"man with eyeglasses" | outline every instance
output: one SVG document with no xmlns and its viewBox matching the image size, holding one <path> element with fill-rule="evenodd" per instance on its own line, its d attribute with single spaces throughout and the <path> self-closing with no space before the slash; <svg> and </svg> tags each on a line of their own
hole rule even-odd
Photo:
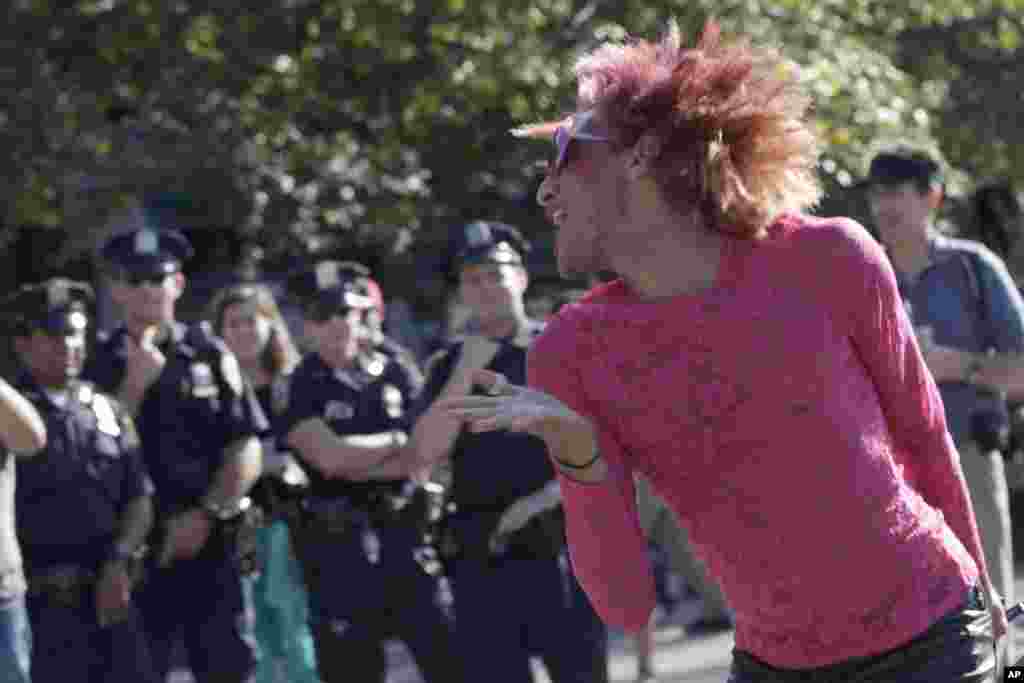
<svg viewBox="0 0 1024 683">
<path fill-rule="evenodd" d="M 111 281 L 111 296 L 123 315 L 123 325 L 101 335 L 85 375 L 118 397 L 135 413 L 145 458 L 156 488 L 157 522 L 153 566 L 140 600 L 158 674 L 167 675 L 175 645 L 182 638 L 191 671 L 200 683 L 250 681 L 255 661 L 251 643 L 252 615 L 237 535 L 247 500 L 246 494 L 261 472 L 261 448 L 258 436 L 266 432 L 267 422 L 250 387 L 244 384 L 237 360 L 206 323 L 188 326 L 175 320 L 175 305 L 186 283 L 180 266 L 193 252 L 185 236 L 174 230 L 158 231 L 146 227 L 110 238 L 100 252 Z"/>
<path fill-rule="evenodd" d="M 343 262 L 322 260 L 288 278 L 288 290 L 301 304 L 306 335 L 312 348 L 291 376 L 286 408 L 274 417 L 274 428 L 280 440 L 290 447 L 309 477 L 309 491 L 295 535 L 297 555 L 305 573 L 312 610 L 311 620 L 319 674 L 325 683 L 351 681 L 384 683 L 387 677 L 386 639 L 398 638 L 407 645 L 426 683 L 458 683 L 462 679 L 460 657 L 452 642 L 454 625 L 450 590 L 425 535 L 426 521 L 417 483 L 406 473 L 401 455 L 409 428 L 408 411 L 423 384 L 418 369 L 367 348 L 366 314 L 374 306 Z"/>
</svg>

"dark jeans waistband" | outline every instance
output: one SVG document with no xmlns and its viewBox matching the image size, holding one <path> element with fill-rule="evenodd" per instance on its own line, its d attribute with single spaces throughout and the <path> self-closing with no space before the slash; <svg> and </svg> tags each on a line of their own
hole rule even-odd
<svg viewBox="0 0 1024 683">
<path fill-rule="evenodd" d="M 898 680 L 907 683 L 978 682 L 991 680 L 995 670 L 994 642 L 990 615 L 985 607 L 981 590 L 976 586 L 969 589 L 961 604 L 941 617 L 925 631 L 900 647 L 878 655 L 854 658 L 825 666 L 799 670 L 775 668 L 744 651 L 735 650 L 728 683 L 878 683 Z"/>
</svg>

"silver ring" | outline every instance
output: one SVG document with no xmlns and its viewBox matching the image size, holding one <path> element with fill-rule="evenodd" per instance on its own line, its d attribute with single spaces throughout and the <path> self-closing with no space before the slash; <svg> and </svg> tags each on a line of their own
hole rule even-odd
<svg viewBox="0 0 1024 683">
<path fill-rule="evenodd" d="M 487 393 L 492 396 L 500 396 L 508 384 L 508 381 L 503 374 L 498 374 L 496 382 L 490 388 Z"/>
</svg>

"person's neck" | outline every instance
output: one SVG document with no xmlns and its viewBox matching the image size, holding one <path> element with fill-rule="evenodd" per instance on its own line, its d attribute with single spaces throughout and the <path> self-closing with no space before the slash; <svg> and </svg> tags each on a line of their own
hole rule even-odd
<svg viewBox="0 0 1024 683">
<path fill-rule="evenodd" d="M 725 238 L 722 233 L 708 228 L 695 212 L 686 217 L 663 206 L 630 223 L 642 226 L 639 230 L 622 232 L 623 244 L 612 246 L 610 259 L 613 271 L 619 274 L 632 290 L 643 299 L 659 299 L 685 294 L 696 294 L 713 287 L 718 277 Z"/>
<path fill-rule="evenodd" d="M 243 359 L 239 358 L 239 364 L 244 375 L 255 389 L 265 386 L 270 383 L 272 379 L 271 375 L 263 365 L 261 357 L 250 359 Z"/>
<path fill-rule="evenodd" d="M 168 321 L 156 323 L 148 322 L 134 321 L 128 320 L 126 323 L 126 328 L 129 334 L 133 339 L 140 340 L 147 329 L 155 327 L 156 331 L 153 340 L 154 343 L 159 345 L 165 341 L 171 333 L 173 322 Z"/>
<path fill-rule="evenodd" d="M 490 339 L 505 339 L 516 335 L 526 324 L 526 320 L 525 313 L 518 313 L 513 315 L 485 320 L 477 319 L 477 329 L 481 335 Z"/>
<path fill-rule="evenodd" d="M 44 381 L 36 380 L 39 387 L 41 389 L 48 394 L 54 395 L 58 395 L 68 390 L 70 383 L 70 378 L 62 378 L 49 381 Z"/>
<path fill-rule="evenodd" d="M 335 372 L 346 372 L 355 368 L 358 360 L 358 350 L 356 353 L 339 358 L 337 363 L 333 359 L 329 359 L 320 354 L 318 354 L 322 363 Z"/>
<path fill-rule="evenodd" d="M 903 239 L 886 244 L 889 257 L 895 269 L 904 275 L 914 278 L 929 265 L 931 249 L 929 229 L 925 228 L 918 233 L 907 236 Z"/>
</svg>

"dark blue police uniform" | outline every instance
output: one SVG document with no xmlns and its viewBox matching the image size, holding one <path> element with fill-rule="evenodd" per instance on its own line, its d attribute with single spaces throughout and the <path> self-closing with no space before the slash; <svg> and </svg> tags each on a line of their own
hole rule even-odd
<svg viewBox="0 0 1024 683">
<path fill-rule="evenodd" d="M 528 658 L 539 655 L 554 683 L 607 681 L 607 632 L 571 571 L 565 544 L 563 519 L 559 508 L 539 515 L 495 547 L 490 543 L 504 511 L 517 500 L 541 490 L 555 479 L 544 443 L 534 436 L 506 431 L 475 433 L 462 429 L 450 455 L 451 495 L 456 510 L 445 520 L 446 534 L 442 547 L 453 582 L 458 623 L 457 641 L 465 663 L 467 680 L 485 680 L 500 683 L 526 683 L 533 681 Z M 515 229 L 502 223 L 472 223 L 451 243 L 448 273 L 454 283 L 458 268 L 471 263 L 521 264 L 527 244 Z M 511 384 L 525 385 L 527 347 L 543 326 L 532 321 L 513 338 L 494 340 L 499 348 L 486 368 L 504 374 Z M 428 378 L 415 413 L 420 415 L 438 397 L 459 360 L 463 342 L 456 340 L 435 354 L 428 363 Z"/>
<path fill-rule="evenodd" d="M 210 489 L 228 447 L 239 440 L 267 433 L 268 424 L 251 389 L 242 382 L 236 359 L 205 322 L 191 326 L 173 323 L 157 343 L 167 361 L 158 379 L 146 390 L 136 420 L 146 462 L 156 488 L 157 532 L 154 544 L 159 550 L 161 523 L 184 510 L 201 505 L 201 497 Z M 165 567 L 154 567 L 139 599 L 158 672 L 164 676 L 172 666 L 171 658 L 178 639 L 183 639 L 190 668 L 199 682 L 244 681 L 252 677 L 255 662 L 250 577 L 243 576 L 233 535 L 226 524 L 215 524 L 209 539 L 195 558 L 175 561 Z M 156 247 L 137 232 L 113 238 L 104 249 L 105 260 L 134 277 L 153 276 L 177 266 L 190 252 L 180 234 L 164 230 L 157 237 Z M 86 376 L 113 392 L 120 386 L 126 370 L 126 329 L 122 327 L 100 335 Z"/>
<path fill-rule="evenodd" d="M 25 368 L 13 384 L 33 403 L 46 423 L 47 445 L 36 457 L 18 461 L 18 481 L 16 489 L 17 530 L 29 583 L 27 606 L 33 634 L 32 675 L 36 681 L 68 681 L 141 683 L 158 683 L 138 613 L 134 606 L 118 623 L 100 626 L 94 599 L 96 582 L 104 565 L 114 559 L 114 548 L 126 505 L 153 492 L 142 461 L 134 428 L 117 404 L 88 383 L 71 380 L 63 390 L 46 392 Z M 22 336 L 33 326 L 51 335 L 85 332 L 85 285 L 56 301 L 46 290 L 61 283 L 55 279 L 42 285 L 26 287 L 2 304 L 8 320 L 12 307 L 21 310 Z"/>
<path fill-rule="evenodd" d="M 459 660 L 452 643 L 453 624 L 450 589 L 438 572 L 439 566 L 424 544 L 415 483 L 408 479 L 358 482 L 340 478 L 327 478 L 297 450 L 294 454 L 309 474 L 310 486 L 301 523 L 294 538 L 309 590 L 319 673 L 325 683 L 344 681 L 386 681 L 385 639 L 400 638 L 410 650 L 427 683 L 461 682 Z M 337 435 L 371 434 L 408 429 L 407 410 L 423 383 L 418 369 L 377 352 L 362 355 L 352 368 L 333 370 L 315 352 L 307 355 L 292 375 L 288 408 L 274 426 L 283 440 L 302 421 L 318 417 Z"/>
</svg>

